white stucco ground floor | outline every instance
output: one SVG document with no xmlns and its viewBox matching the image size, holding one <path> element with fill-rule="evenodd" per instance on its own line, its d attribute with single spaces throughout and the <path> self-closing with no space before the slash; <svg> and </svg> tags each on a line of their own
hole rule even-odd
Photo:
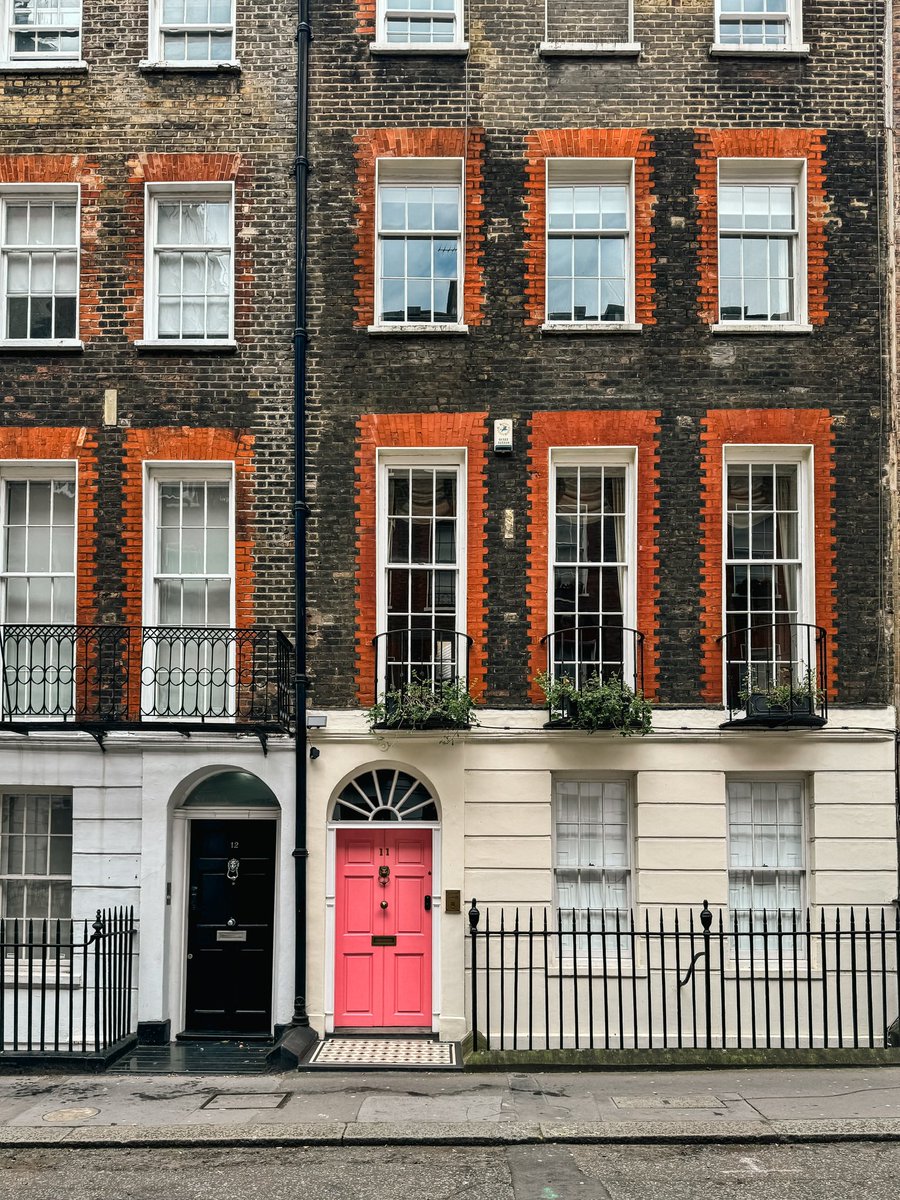
<svg viewBox="0 0 900 1200">
<path fill-rule="evenodd" d="M 466 972 L 467 911 L 474 897 L 482 913 L 627 908 L 639 920 L 663 910 L 775 905 L 827 910 L 894 905 L 898 892 L 894 712 L 886 709 L 833 709 L 827 727 L 816 731 L 719 729 L 718 714 L 685 710 L 654 713 L 654 732 L 643 738 L 544 730 L 538 712 L 483 711 L 479 726 L 449 742 L 440 732 L 370 734 L 359 712 L 328 711 L 326 728 L 309 733 L 308 786 L 307 1004 L 311 1023 L 320 1034 L 357 1027 L 431 1030 L 449 1041 L 463 1038 L 472 1022 Z M 270 1033 L 291 1021 L 294 1003 L 294 746 L 288 738 L 270 737 L 266 754 L 253 736 L 111 733 L 102 749 L 85 733 L 0 734 L 0 790 L 5 800 L 1 888 L 12 898 L 20 881 L 69 880 L 72 917 L 93 920 L 97 909 L 133 906 L 139 929 L 132 985 L 135 1018 L 147 1036 L 174 1036 L 185 1031 Z M 70 837 L 70 860 L 42 858 L 44 837 Z M 42 833 L 43 796 L 71 820 Z M 15 804 L 24 805 L 38 826 L 13 828 Z M 19 835 L 36 839 L 25 859 L 8 849 Z M 46 893 L 34 886 L 35 903 L 34 917 Z"/>
</svg>

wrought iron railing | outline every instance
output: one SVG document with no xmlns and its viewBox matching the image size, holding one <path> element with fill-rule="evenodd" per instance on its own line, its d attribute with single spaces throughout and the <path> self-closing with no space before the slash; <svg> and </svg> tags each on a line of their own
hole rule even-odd
<svg viewBox="0 0 900 1200">
<path fill-rule="evenodd" d="M 640 631 L 620 625 L 593 622 L 560 629 L 544 636 L 540 641 L 547 651 L 547 674 L 553 680 L 568 678 L 576 689 L 581 689 L 594 677 L 607 682 L 615 677 L 636 693 L 642 693 L 644 685 L 644 636 Z M 565 703 L 562 709 L 549 705 L 550 720 L 568 719 L 573 715 L 565 711 Z"/>
<path fill-rule="evenodd" d="M 105 1052 L 133 1033 L 134 948 L 135 926 L 133 908 L 97 911 L 95 922 L 52 919 L 0 918 L 0 1029 L 2 1036 L 0 1055 L 21 1054 L 67 1055 Z"/>
<path fill-rule="evenodd" d="M 428 626 L 392 629 L 379 634 L 372 640 L 375 651 L 375 692 L 379 696 L 387 692 L 402 692 L 411 685 L 425 686 L 438 693 L 449 685 L 465 684 L 469 674 L 469 657 L 473 639 L 464 633 Z"/>
<path fill-rule="evenodd" d="M 226 724 L 288 730 L 293 710 L 292 685 L 293 659 L 290 642 L 279 631 L 266 627 L 231 629 L 208 627 L 164 627 L 0 625 L 0 725 L 69 724 L 106 729 L 149 722 L 184 726 Z"/>
<path fill-rule="evenodd" d="M 731 630 L 717 640 L 722 647 L 725 681 L 725 700 L 729 713 L 729 722 L 761 727 L 794 726 L 821 727 L 828 721 L 827 632 L 820 626 L 794 622 L 757 622 Z"/>
<path fill-rule="evenodd" d="M 693 910 L 636 921 L 631 912 L 535 908 L 480 912 L 474 899 L 469 912 L 469 986 L 471 1026 L 482 1049 L 590 1048 L 595 1049 L 856 1048 L 895 1045 L 900 996 L 898 969 L 900 909 L 824 910 L 816 920 L 806 912 L 714 914 L 705 902 L 698 921 Z"/>
</svg>

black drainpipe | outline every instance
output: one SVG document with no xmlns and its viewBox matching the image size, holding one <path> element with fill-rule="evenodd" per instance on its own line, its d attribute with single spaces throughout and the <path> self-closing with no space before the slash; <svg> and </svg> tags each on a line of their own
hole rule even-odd
<svg viewBox="0 0 900 1200">
<path fill-rule="evenodd" d="M 315 1039 L 315 1033 L 310 1029 L 306 1003 L 307 965 L 307 763 L 306 758 L 308 681 L 306 671 L 306 534 L 309 509 L 306 499 L 306 395 L 307 373 L 307 201 L 309 165 L 307 154 L 309 111 L 308 80 L 309 49 L 311 40 L 310 0 L 298 0 L 297 57 L 296 144 L 294 170 L 296 189 L 295 220 L 295 325 L 293 342 L 294 430 L 294 485 L 295 665 L 295 846 L 293 852 L 295 871 L 295 998 L 292 1025 L 283 1048 L 299 1058 L 305 1043 Z"/>
</svg>

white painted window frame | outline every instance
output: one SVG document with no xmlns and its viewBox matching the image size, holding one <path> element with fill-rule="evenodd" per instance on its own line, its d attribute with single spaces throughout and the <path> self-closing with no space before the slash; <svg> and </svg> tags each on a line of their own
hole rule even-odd
<svg viewBox="0 0 900 1200">
<path fill-rule="evenodd" d="M 74 29 L 76 26 L 62 24 L 44 27 L 38 26 L 15 26 L 14 21 L 14 0 L 0 0 L 0 19 L 3 25 L 3 42 L 0 51 L 0 66 L 7 68 L 70 69 L 85 66 L 82 56 L 83 52 L 83 0 L 81 0 L 81 18 L 78 23 L 79 45 L 75 52 L 46 53 L 23 53 L 14 49 L 14 37 L 16 31 L 22 32 L 28 29 L 37 29 L 46 28 L 55 32 Z"/>
<path fill-rule="evenodd" d="M 387 630 L 387 589 L 388 477 L 391 469 L 420 467 L 457 470 L 457 515 L 456 519 L 457 583 L 455 631 L 467 633 L 467 503 L 468 455 L 465 447 L 430 447 L 421 449 L 397 448 L 378 448 L 376 463 L 376 632 L 381 633 Z M 377 676 L 380 692 L 385 688 L 385 651 L 382 639 L 377 646 Z M 467 680 L 465 654 L 461 653 L 457 676 L 464 686 Z"/>
<path fill-rule="evenodd" d="M 375 195 L 376 199 L 374 260 L 375 266 L 374 325 L 369 328 L 369 332 L 386 333 L 463 333 L 467 331 L 465 320 L 466 188 L 465 158 L 448 156 L 435 158 L 418 157 L 406 158 L 377 158 L 375 174 Z M 382 274 L 381 187 L 394 185 L 410 187 L 419 186 L 458 186 L 459 192 L 457 274 L 457 321 L 448 323 L 426 322 L 384 322 L 382 315 L 381 281 Z M 429 236 L 437 236 L 429 231 L 421 231 Z"/>
<path fill-rule="evenodd" d="M 717 57 L 731 55 L 753 57 L 757 56 L 774 57 L 781 55 L 806 55 L 809 51 L 809 46 L 803 42 L 803 0 L 788 0 L 788 10 L 783 22 L 786 28 L 786 36 L 784 45 L 770 45 L 750 43 L 727 43 L 722 41 L 720 35 L 722 20 L 735 19 L 758 19 L 761 23 L 765 21 L 778 21 L 781 15 L 776 13 L 766 14 L 761 11 L 749 18 L 747 14 L 735 13 L 727 13 L 722 10 L 721 0 L 715 0 L 714 37 L 710 52 Z"/>
<path fill-rule="evenodd" d="M 6 582 L 8 574 L 3 567 L 6 556 L 6 533 L 7 483 L 11 481 L 39 481 L 70 480 L 75 482 L 75 516 L 73 568 L 72 572 L 75 606 L 77 617 L 78 585 L 78 533 L 80 521 L 78 464 L 76 460 L 0 460 L 0 625 L 6 624 Z"/>
<path fill-rule="evenodd" d="M 414 18 L 424 18 L 445 17 L 451 10 L 437 11 L 425 8 L 397 9 L 392 7 L 390 0 L 377 0 L 376 13 L 376 39 L 370 46 L 370 51 L 376 53 L 400 53 L 410 55 L 425 55 L 458 54 L 468 50 L 464 27 L 464 0 L 454 0 L 453 16 L 454 36 L 452 42 L 436 43 L 391 42 L 387 38 L 387 22 L 389 17 Z"/>
<path fill-rule="evenodd" d="M 638 448 L 634 446 L 589 447 L 551 447 L 549 451 L 548 474 L 549 479 L 547 520 L 548 536 L 547 619 L 547 633 L 552 635 L 555 603 L 554 586 L 554 572 L 556 564 L 556 523 L 555 498 L 557 471 L 560 466 L 590 466 L 624 467 L 626 471 L 625 491 L 626 499 L 626 542 L 627 552 L 623 623 L 627 627 L 636 628 L 637 596 L 636 578 L 637 564 Z M 626 679 L 633 677 L 635 667 L 633 646 L 626 635 L 623 641 L 624 658 L 623 671 Z"/>
<path fill-rule="evenodd" d="M 174 348 L 207 347 L 211 349 L 234 347 L 235 299 L 235 191 L 233 181 L 217 182 L 182 182 L 150 183 L 145 184 L 144 324 L 144 339 L 137 345 L 163 345 Z M 223 338 L 161 338 L 158 333 L 158 260 L 156 236 L 158 204 L 166 200 L 227 201 L 230 208 L 230 236 L 229 323 L 227 336 Z"/>
<path fill-rule="evenodd" d="M 798 597 L 798 623 L 815 624 L 815 498 L 814 447 L 810 444 L 753 444 L 725 443 L 722 448 L 721 470 L 722 490 L 721 568 L 722 592 L 721 626 L 724 633 L 727 627 L 726 569 L 729 562 L 727 543 L 727 473 L 730 465 L 796 465 L 798 469 L 798 544 L 800 563 Z M 723 705 L 728 706 L 726 673 L 723 668 Z M 727 650 L 723 642 L 723 667 Z M 806 665 L 815 670 L 815 662 Z"/>
<path fill-rule="evenodd" d="M 78 349 L 83 346 L 79 336 L 81 313 L 81 189 L 77 182 L 72 183 L 40 184 L 29 183 L 0 185 L 0 347 L 42 350 L 53 349 Z M 10 201 L 21 200 L 39 201 L 43 199 L 54 201 L 69 199 L 75 202 L 76 253 L 76 334 L 75 338 L 15 339 L 6 337 L 7 321 L 7 253 L 6 245 L 7 206 Z M 33 248 L 50 252 L 60 247 Z"/>
<path fill-rule="evenodd" d="M 550 8 L 554 0 L 544 0 L 544 25 L 543 38 L 538 47 L 540 57 L 593 58 L 613 58 L 617 57 L 638 58 L 642 50 L 642 44 L 635 40 L 634 19 L 634 0 L 627 0 L 627 23 L 625 31 L 625 38 L 607 42 L 601 42 L 589 40 L 569 41 L 562 41 L 550 38 Z"/>
<path fill-rule="evenodd" d="M 634 158 L 576 157 L 572 158 L 550 157 L 545 160 L 545 265 L 544 272 L 545 306 L 543 332 L 570 331 L 597 333 L 638 332 L 641 327 L 635 321 L 635 162 Z M 600 240 L 617 238 L 624 232 L 625 248 L 625 315 L 623 321 L 558 321 L 549 319 L 549 242 L 557 234 L 578 234 L 577 230 L 551 232 L 549 194 L 552 186 L 600 186 L 604 185 L 625 186 L 627 191 L 627 223 L 625 231 L 612 231 L 597 235 Z"/>
<path fill-rule="evenodd" d="M 236 37 L 237 31 L 236 14 L 237 0 L 231 0 L 231 19 L 230 23 L 193 25 L 187 23 L 171 25 L 162 22 L 163 0 L 150 0 L 148 8 L 149 27 L 148 32 L 148 58 L 140 63 L 143 68 L 151 67 L 162 70 L 185 71 L 206 71 L 224 68 L 236 68 L 240 66 L 236 48 Z M 165 31 L 188 32 L 229 32 L 232 39 L 232 52 L 230 58 L 222 60 L 207 59 L 203 60 L 167 60 L 164 56 L 163 35 Z"/>
<path fill-rule="evenodd" d="M 718 158 L 717 163 L 716 223 L 716 309 L 721 312 L 720 256 L 719 191 L 722 186 L 780 185 L 793 187 L 796 197 L 797 231 L 793 236 L 795 292 L 794 298 L 795 312 L 789 321 L 717 321 L 712 328 L 714 333 L 779 333 L 811 332 L 808 314 L 807 202 L 807 160 L 803 158 Z"/>
</svg>

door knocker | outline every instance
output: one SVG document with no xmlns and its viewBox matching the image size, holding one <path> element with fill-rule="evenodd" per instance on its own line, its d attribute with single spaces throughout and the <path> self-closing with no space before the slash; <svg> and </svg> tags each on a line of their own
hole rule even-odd
<svg viewBox="0 0 900 1200">
<path fill-rule="evenodd" d="M 390 873 L 390 868 L 386 864 L 379 867 L 378 873 L 380 886 L 386 887 L 388 884 Z"/>
<path fill-rule="evenodd" d="M 227 880 L 233 884 L 237 882 L 238 878 L 240 864 L 238 858 L 229 858 L 227 865 L 226 876 Z"/>
</svg>

